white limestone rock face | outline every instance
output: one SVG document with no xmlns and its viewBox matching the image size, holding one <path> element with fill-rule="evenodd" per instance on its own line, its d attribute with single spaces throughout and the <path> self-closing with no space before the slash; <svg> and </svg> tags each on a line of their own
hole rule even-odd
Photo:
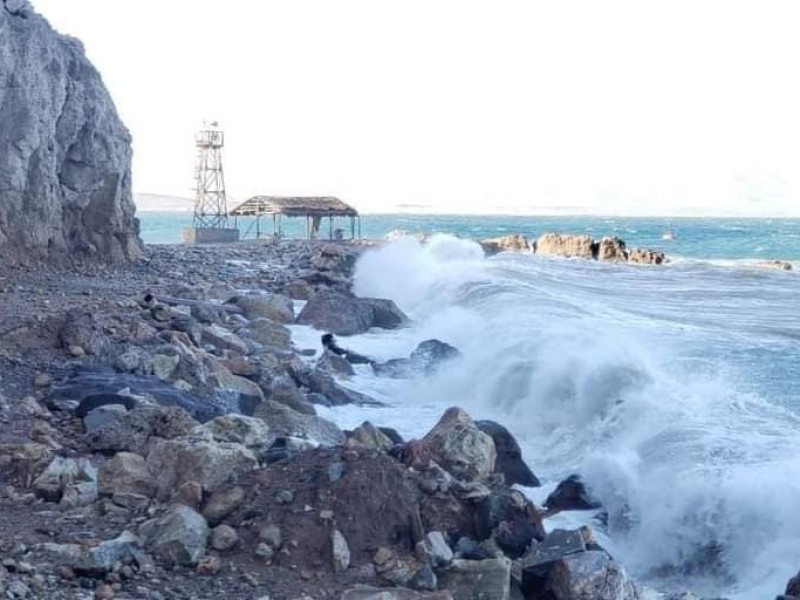
<svg viewBox="0 0 800 600">
<path fill-rule="evenodd" d="M 44 18 L 33 11 L 25 0 L 0 0 L 0 252 L 6 262 L 21 263 L 41 259 L 90 258 L 107 261 L 122 261 L 134 258 L 139 253 L 140 245 L 131 188 L 131 137 L 119 117 L 99 74 L 85 56 L 82 44 L 78 40 L 57 34 Z"/>
</svg>

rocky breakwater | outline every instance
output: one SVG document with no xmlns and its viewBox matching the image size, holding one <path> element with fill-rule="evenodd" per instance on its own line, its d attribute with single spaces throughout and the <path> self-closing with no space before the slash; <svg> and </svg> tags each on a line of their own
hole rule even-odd
<svg viewBox="0 0 800 600">
<path fill-rule="evenodd" d="M 478 242 L 488 256 L 503 252 L 535 253 L 544 256 L 554 256 L 566 258 L 577 258 L 635 264 L 659 265 L 668 262 L 663 252 L 644 249 L 628 249 L 624 241 L 615 237 L 605 237 L 598 241 L 587 235 L 580 235 L 553 233 L 545 233 L 532 243 L 527 237 L 518 234 L 484 240 Z"/>
<path fill-rule="evenodd" d="M 40 259 L 91 258 L 113 261 L 127 260 L 137 255 L 140 245 L 131 188 L 131 140 L 98 73 L 88 60 L 79 41 L 56 33 L 24 0 L 0 0 L 0 252 L 7 263 L 23 263 Z"/>
</svg>

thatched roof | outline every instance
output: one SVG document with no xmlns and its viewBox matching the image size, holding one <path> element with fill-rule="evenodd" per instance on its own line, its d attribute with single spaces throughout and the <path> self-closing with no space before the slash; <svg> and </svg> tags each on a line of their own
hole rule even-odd
<svg viewBox="0 0 800 600">
<path fill-rule="evenodd" d="M 357 210 L 335 197 L 292 197 L 270 196 L 255 196 L 236 207 L 230 212 L 230 216 L 259 216 L 273 214 L 279 214 L 290 217 L 307 216 L 358 216 Z"/>
</svg>

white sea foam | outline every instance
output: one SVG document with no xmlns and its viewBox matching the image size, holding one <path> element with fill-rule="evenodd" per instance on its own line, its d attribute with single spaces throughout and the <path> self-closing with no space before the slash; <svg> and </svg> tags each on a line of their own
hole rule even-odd
<svg viewBox="0 0 800 600">
<path fill-rule="evenodd" d="M 797 346 L 773 333 L 798 330 L 794 300 L 799 292 L 797 278 L 741 277 L 734 271 L 696 264 L 674 269 L 645 269 L 578 261 L 553 261 L 530 256 L 499 256 L 484 260 L 478 245 L 441 235 L 425 246 L 407 238 L 366 254 L 357 265 L 355 283 L 358 294 L 392 298 L 416 320 L 413 326 L 399 332 L 373 332 L 346 340 L 348 346 L 381 359 L 407 355 L 420 340 L 435 337 L 458 346 L 464 355 L 433 377 L 404 382 L 376 378 L 362 368 L 350 384 L 391 404 L 381 409 L 338 408 L 324 412 L 349 428 L 366 419 L 393 426 L 406 436 L 422 436 L 448 405 L 462 405 L 477 418 L 493 418 L 507 425 L 520 440 L 524 456 L 546 485 L 532 494 L 539 502 L 559 479 L 577 470 L 585 477 L 608 512 L 608 530 L 599 534 L 609 549 L 643 581 L 674 588 L 691 586 L 700 591 L 744 600 L 778 594 L 800 564 L 795 541 L 800 538 L 800 437 L 799 398 L 790 370 L 799 363 Z M 574 525 L 591 515 L 565 514 L 558 518 Z"/>
</svg>

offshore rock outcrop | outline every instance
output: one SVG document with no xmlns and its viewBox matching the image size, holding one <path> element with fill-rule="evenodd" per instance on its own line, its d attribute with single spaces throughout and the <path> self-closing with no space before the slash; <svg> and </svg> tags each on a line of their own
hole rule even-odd
<svg viewBox="0 0 800 600">
<path fill-rule="evenodd" d="M 6 262 L 21 263 L 42 259 L 91 258 L 108 261 L 124 261 L 135 257 L 141 250 L 131 188 L 131 137 L 119 117 L 99 74 L 85 56 L 82 44 L 76 39 L 60 35 L 23 0 L 0 0 L 0 251 Z"/>
</svg>

